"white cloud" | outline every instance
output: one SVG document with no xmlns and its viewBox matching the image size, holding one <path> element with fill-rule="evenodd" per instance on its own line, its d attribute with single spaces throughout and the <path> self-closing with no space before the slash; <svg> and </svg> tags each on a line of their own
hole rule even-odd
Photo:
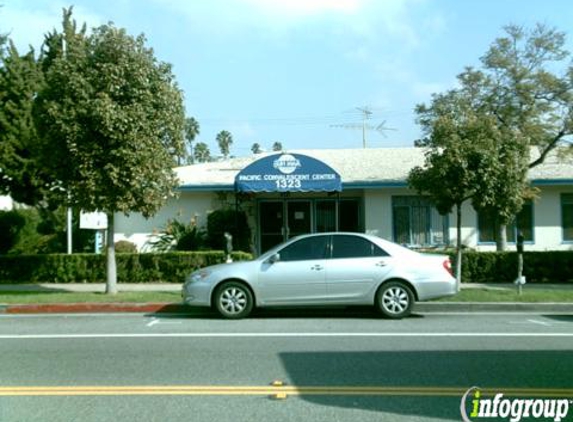
<svg viewBox="0 0 573 422">
<path fill-rule="evenodd" d="M 414 45 L 419 39 L 418 31 L 422 29 L 413 21 L 412 14 L 420 4 L 426 4 L 427 0 L 254 0 L 212 0 L 208 2 L 181 0 L 152 0 L 160 7 L 165 7 L 186 18 L 192 26 L 203 32 L 207 31 L 217 36 L 225 36 L 250 29 L 264 30 L 267 35 L 282 34 L 303 25 L 314 25 L 315 32 L 324 31 L 326 27 L 321 25 L 328 25 L 329 31 L 346 36 L 356 36 L 366 39 L 383 37 L 387 40 L 398 41 Z"/>
</svg>

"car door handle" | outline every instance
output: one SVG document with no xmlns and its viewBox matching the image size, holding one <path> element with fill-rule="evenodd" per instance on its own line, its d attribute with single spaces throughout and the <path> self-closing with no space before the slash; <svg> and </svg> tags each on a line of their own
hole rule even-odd
<svg viewBox="0 0 573 422">
<path fill-rule="evenodd" d="M 388 265 L 385 261 L 381 261 L 377 263 L 374 265 L 381 267 L 387 266 Z"/>
<path fill-rule="evenodd" d="M 323 268 L 322 266 L 317 264 L 317 265 L 312 266 L 311 269 L 312 270 L 320 271 L 324 269 Z"/>
</svg>

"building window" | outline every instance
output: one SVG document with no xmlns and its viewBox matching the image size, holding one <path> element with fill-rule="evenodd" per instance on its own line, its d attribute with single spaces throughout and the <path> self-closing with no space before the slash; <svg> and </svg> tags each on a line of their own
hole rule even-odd
<svg viewBox="0 0 573 422">
<path fill-rule="evenodd" d="M 573 194 L 561 194 L 561 213 L 562 217 L 563 239 L 565 241 L 573 241 Z"/>
<path fill-rule="evenodd" d="M 448 232 L 449 224 L 447 216 L 440 215 L 435 207 L 431 203 L 428 198 L 419 196 L 392 196 L 393 220 L 393 231 L 394 241 L 400 244 L 419 247 L 436 246 L 448 244 L 449 240 Z"/>
<path fill-rule="evenodd" d="M 507 242 L 516 242 L 517 236 L 520 231 L 523 235 L 525 241 L 533 242 L 533 205 L 532 201 L 526 201 L 514 220 L 507 225 L 506 230 Z M 496 242 L 499 225 L 499 220 L 494 212 L 486 211 L 482 211 L 478 213 L 478 220 L 479 242 L 483 243 Z"/>
</svg>

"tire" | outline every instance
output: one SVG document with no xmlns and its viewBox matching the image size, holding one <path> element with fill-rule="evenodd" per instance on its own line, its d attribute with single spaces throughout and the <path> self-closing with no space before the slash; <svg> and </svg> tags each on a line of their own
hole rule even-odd
<svg viewBox="0 0 573 422">
<path fill-rule="evenodd" d="M 379 311 L 386 317 L 392 319 L 400 319 L 410 315 L 414 302 L 414 296 L 410 287 L 404 283 L 396 281 L 391 281 L 383 284 L 379 289 L 376 296 L 376 305 Z"/>
<path fill-rule="evenodd" d="M 244 283 L 230 281 L 222 283 L 216 290 L 214 296 L 214 306 L 218 312 L 223 318 L 230 319 L 239 319 L 244 318 L 250 314 L 253 308 L 254 303 L 253 296 L 249 288 Z"/>
</svg>

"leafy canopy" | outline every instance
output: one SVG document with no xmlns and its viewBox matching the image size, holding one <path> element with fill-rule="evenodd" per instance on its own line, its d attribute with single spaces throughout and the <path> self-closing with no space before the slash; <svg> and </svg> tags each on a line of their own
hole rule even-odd
<svg viewBox="0 0 573 422">
<path fill-rule="evenodd" d="M 71 10 L 64 13 L 64 30 L 62 34 L 54 33 L 47 35 L 44 59 L 45 87 L 38 96 L 35 116 L 39 131 L 42 135 L 43 165 L 49 169 L 60 189 L 72 203 L 87 211 L 102 210 L 108 212 L 140 212 L 146 217 L 154 214 L 171 194 L 177 182 L 171 168 L 176 157 L 183 154 L 184 113 L 181 92 L 177 86 L 169 65 L 156 60 L 143 35 L 134 38 L 111 24 L 98 27 L 88 37 L 83 29 L 78 31 L 71 17 Z"/>
<path fill-rule="evenodd" d="M 32 205 L 44 200 L 46 194 L 45 187 L 47 176 L 43 168 L 37 165 L 37 135 L 32 116 L 34 98 L 43 85 L 43 75 L 36 61 L 33 49 L 23 55 L 19 53 L 13 43 L 9 42 L 6 52 L 0 59 L 0 190 L 0 194 L 10 195 L 18 202 Z"/>
</svg>

